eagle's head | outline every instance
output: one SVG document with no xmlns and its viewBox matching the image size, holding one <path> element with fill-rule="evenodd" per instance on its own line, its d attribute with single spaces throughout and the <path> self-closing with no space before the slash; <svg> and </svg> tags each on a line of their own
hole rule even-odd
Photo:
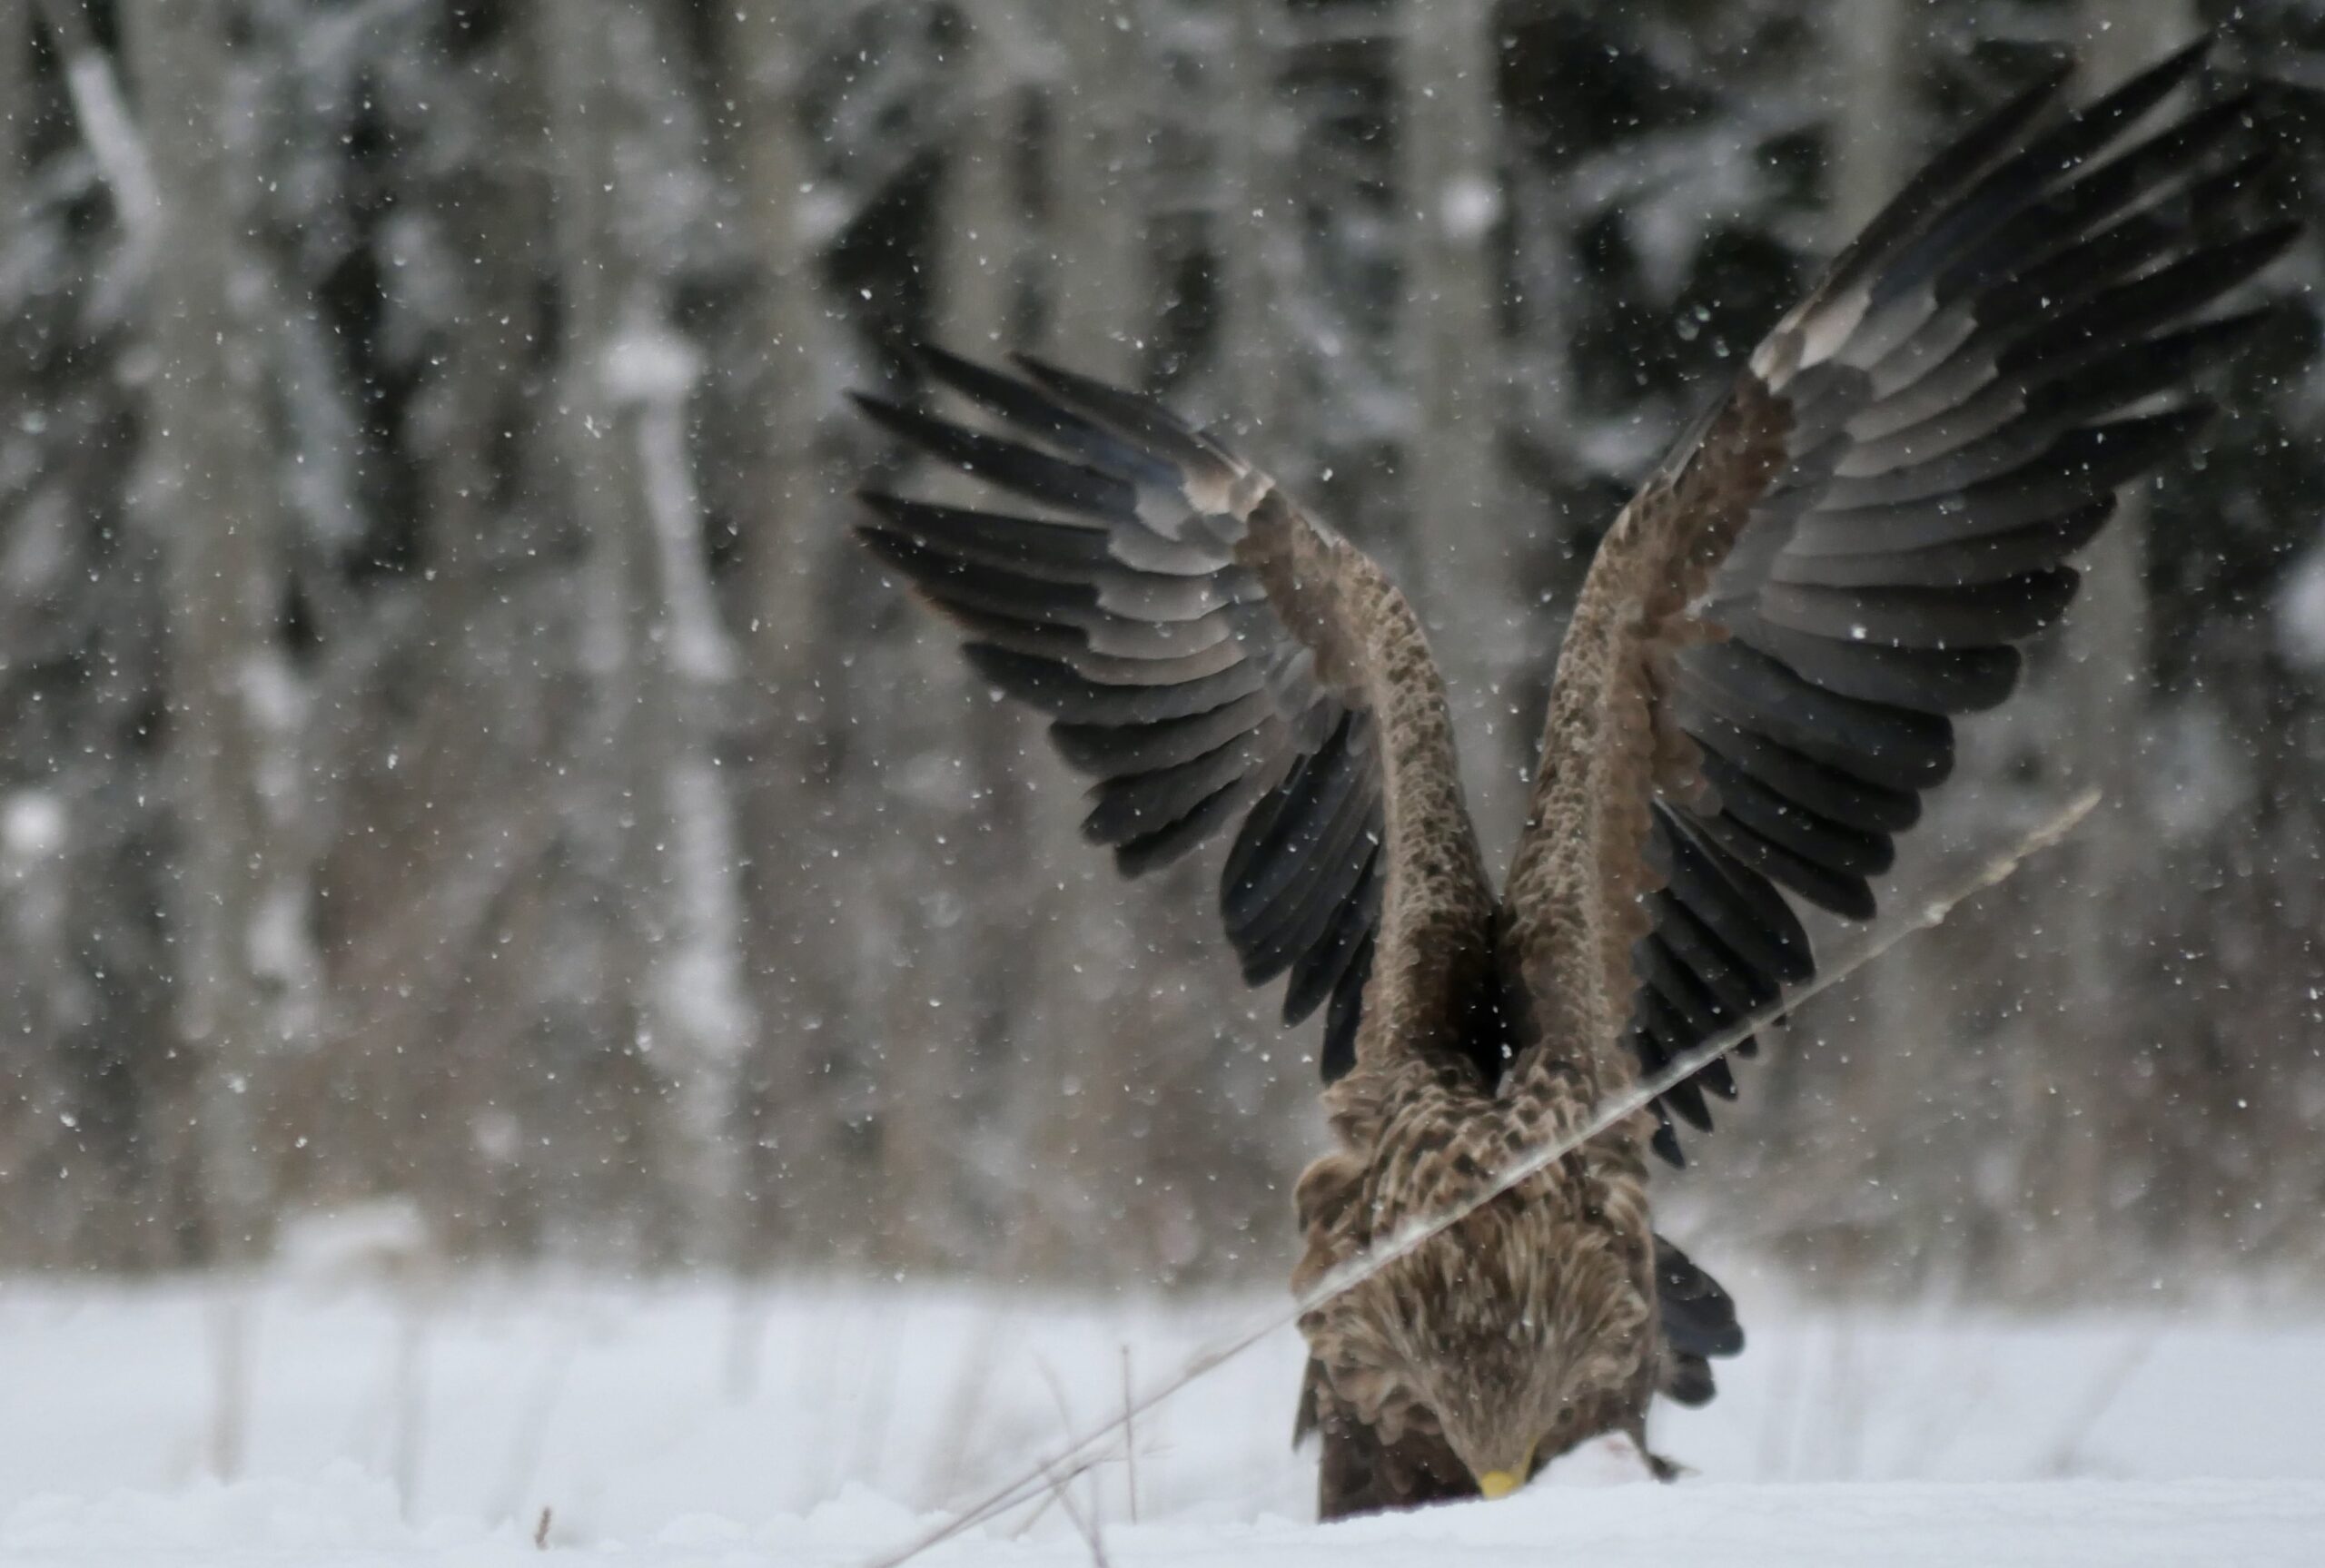
<svg viewBox="0 0 2325 1568">
<path fill-rule="evenodd" d="M 1544 1464 L 1618 1423 L 1639 1403 L 1651 1343 L 1652 1299 L 1642 1289 L 1627 1239 L 1614 1228 L 1529 1187 L 1502 1196 L 1308 1316 L 1301 1325 L 1337 1394 L 1390 1442 L 1408 1425 L 1439 1432 L 1486 1497 L 1501 1497 L 1523 1485 Z"/>
</svg>

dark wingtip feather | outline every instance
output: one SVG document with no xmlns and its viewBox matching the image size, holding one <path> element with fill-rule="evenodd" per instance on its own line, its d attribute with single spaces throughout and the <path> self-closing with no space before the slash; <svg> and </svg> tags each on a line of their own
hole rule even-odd
<svg viewBox="0 0 2325 1568">
<path fill-rule="evenodd" d="M 1211 795 L 1181 818 L 1144 836 L 1113 846 L 1113 857 L 1119 873 L 1133 881 L 1180 861 L 1203 843 L 1242 803 L 1243 797 L 1232 784 Z"/>
<path fill-rule="evenodd" d="M 882 431 L 923 450 L 930 449 L 936 429 L 944 423 L 932 416 L 885 397 L 852 389 L 845 394 L 858 411 Z"/>
<path fill-rule="evenodd" d="M 2131 80 L 2135 83 L 2144 76 L 2164 76 L 2174 85 L 2193 74 L 2207 59 L 2217 44 L 2221 35 L 2221 29 L 2216 25 L 2201 28 L 2191 40 Z"/>
<path fill-rule="evenodd" d="M 1177 481 L 1171 465 L 1147 455 L 1059 404 L 1051 391 L 931 344 L 918 344 L 910 350 L 915 364 L 933 382 L 958 393 L 989 413 L 1108 472 L 1168 488 Z"/>
<path fill-rule="evenodd" d="M 1685 1120 L 1698 1132 L 1710 1132 L 1713 1129 L 1712 1120 L 1701 1090 L 1692 1080 L 1682 1080 L 1667 1090 L 1661 1098 Z"/>
<path fill-rule="evenodd" d="M 1022 404 L 1032 397 L 1030 390 L 999 371 L 931 343 L 915 342 L 905 350 L 909 363 L 929 381 L 958 392 L 981 405 Z"/>
<path fill-rule="evenodd" d="M 2142 116 L 2199 72 L 2215 44 L 2217 33 L 2208 29 L 2185 45 L 2130 77 L 2087 105 L 2076 117 L 2078 122 L 2094 126 L 2110 123 L 2122 125 Z"/>
<path fill-rule="evenodd" d="M 1116 392 L 1114 388 L 1025 350 L 1011 350 L 1007 356 L 1009 362 L 1035 381 L 1061 393 L 1102 394 Z"/>
<path fill-rule="evenodd" d="M 1325 1031 L 1320 1063 L 1323 1079 L 1328 1084 L 1345 1075 L 1354 1066 L 1356 1038 L 1360 1027 L 1363 995 L 1373 967 L 1376 936 L 1368 931 L 1341 977 L 1327 1009 Z"/>
<path fill-rule="evenodd" d="M 1933 203 L 1960 191 L 2031 125 L 2053 108 L 2074 71 L 2071 58 L 2054 61 L 2030 84 L 1987 114 L 1980 123 L 1908 181 L 1832 263 L 1825 288 L 1836 291 L 1852 285 L 1932 216 Z"/>
<path fill-rule="evenodd" d="M 999 374 L 932 342 L 915 339 L 903 345 L 901 351 L 905 361 L 933 380 L 946 380 L 957 374 L 971 380 Z"/>
<path fill-rule="evenodd" d="M 1153 398 L 1057 366 L 1028 353 L 1018 351 L 1010 354 L 1010 362 L 1044 390 L 1075 411 L 1152 448 L 1157 455 L 1198 469 L 1216 464 L 1219 454 L 1207 441 Z"/>
<path fill-rule="evenodd" d="M 899 427 L 899 422 L 908 418 L 906 410 L 890 399 L 876 394 L 850 388 L 843 395 L 859 412 L 884 429 L 902 436 L 905 432 Z"/>
<path fill-rule="evenodd" d="M 1048 393 L 1103 417 L 1126 420 L 1133 428 L 1143 428 L 1160 411 L 1144 398 L 1096 379 L 1068 370 L 1025 351 L 1012 351 L 1008 356 L 1010 363 Z M 1182 434 L 1175 420 L 1165 420 L 1162 430 L 1143 433 Z"/>
</svg>

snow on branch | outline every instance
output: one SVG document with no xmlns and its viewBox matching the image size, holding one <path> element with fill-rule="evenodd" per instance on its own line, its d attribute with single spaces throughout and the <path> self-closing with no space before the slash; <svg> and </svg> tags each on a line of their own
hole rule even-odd
<svg viewBox="0 0 2325 1568">
<path fill-rule="evenodd" d="M 700 565 L 701 508 L 685 450 L 684 409 L 701 369 L 701 356 L 684 339 L 638 311 L 636 317 L 606 347 L 599 367 L 606 395 L 618 406 L 629 403 L 638 408 L 638 440 L 646 505 L 658 557 L 668 629 L 668 649 L 672 667 L 681 677 L 710 685 L 731 679 L 737 658 L 717 616 L 707 576 Z"/>
</svg>

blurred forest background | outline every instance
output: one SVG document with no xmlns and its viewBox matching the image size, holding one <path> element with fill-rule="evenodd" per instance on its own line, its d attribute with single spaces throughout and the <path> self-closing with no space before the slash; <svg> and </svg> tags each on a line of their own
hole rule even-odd
<svg viewBox="0 0 2325 1568">
<path fill-rule="evenodd" d="M 1283 1036 L 1215 937 L 1209 861 L 1134 887 L 1075 841 L 1074 783 L 1028 722 L 973 685 L 943 634 L 846 539 L 852 487 L 896 460 L 840 397 L 905 378 L 898 344 L 922 333 L 985 354 L 1022 346 L 1245 422 L 1257 458 L 1393 567 L 1437 632 L 1489 840 L 1507 844 L 1567 603 L 1630 484 L 1826 256 L 1939 139 L 2069 47 L 2102 84 L 2211 24 L 2291 154 L 2270 177 L 2308 214 L 2325 183 L 2325 4 L 2305 0 L 0 0 L 0 1267 L 142 1268 L 257 1258 L 286 1218 L 386 1198 L 411 1206 L 448 1255 L 621 1265 L 905 1270 L 1103 1282 L 1278 1278 L 1290 1254 L 1290 1179 L 1321 1141 L 1311 1035 Z M 1780 1256 L 1826 1283 L 2031 1297 L 2211 1280 L 2227 1265 L 2316 1283 L 2325 1182 L 2325 394 L 2315 240 L 2278 270 L 2285 324 L 2239 369 L 2210 453 L 2166 478 L 2090 564 L 2086 597 L 2013 710 L 1980 725 L 1942 814 L 1955 842 L 1989 849 L 2057 797 L 2061 760 L 2111 797 L 2073 844 L 1805 1013 L 1746 1074 L 1742 1103 L 1661 1193 L 1703 1259 Z"/>
</svg>

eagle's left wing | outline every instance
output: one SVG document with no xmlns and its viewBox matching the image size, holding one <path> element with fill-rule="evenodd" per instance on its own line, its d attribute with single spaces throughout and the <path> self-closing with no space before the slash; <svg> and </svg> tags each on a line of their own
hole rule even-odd
<svg viewBox="0 0 2325 1568">
<path fill-rule="evenodd" d="M 918 358 L 930 380 L 963 398 L 995 431 L 866 397 L 856 401 L 883 428 L 1016 504 L 1007 510 L 975 510 L 870 491 L 860 538 L 970 636 L 964 652 L 991 685 L 1051 715 L 1051 736 L 1068 764 L 1096 780 L 1083 830 L 1133 876 L 1233 831 L 1220 883 L 1220 914 L 1251 985 L 1286 976 L 1285 1022 L 1327 1009 L 1322 1065 L 1329 1080 L 1366 1051 L 1427 1054 L 1457 1050 L 1462 999 L 1492 957 L 1494 904 L 1460 791 L 1443 689 L 1416 616 L 1373 561 L 1293 502 L 1262 470 L 1150 399 L 1018 355 L 1014 376 L 928 349 Z"/>
<path fill-rule="evenodd" d="M 2061 614 L 2078 581 L 2064 562 L 2112 514 L 2117 488 L 2184 446 L 2211 411 L 2185 391 L 2193 375 L 2246 340 L 2262 316 L 2206 312 L 2284 249 L 2296 226 L 2251 224 L 2245 194 L 2266 153 L 2251 145 L 2249 102 L 2228 100 L 2132 142 L 2137 123 L 2198 69 L 2198 44 L 2072 115 L 2060 107 L 2063 71 L 2006 104 L 1919 174 L 1758 348 L 1735 386 L 1639 491 L 1599 548 L 1562 649 L 1532 809 L 1509 882 L 1512 949 L 1537 1006 L 1601 1051 L 1619 1029 L 1649 1072 L 1813 972 L 1805 930 L 1779 890 L 1857 921 L 1874 915 L 1873 884 L 1954 757 L 1949 715 L 1994 706 L 2015 686 L 2019 643 Z M 1664 1096 L 1657 1147 L 1677 1162 L 1670 1113 L 1707 1128 L 1702 1090 L 1734 1090 L 1722 1061 Z"/>
</svg>

